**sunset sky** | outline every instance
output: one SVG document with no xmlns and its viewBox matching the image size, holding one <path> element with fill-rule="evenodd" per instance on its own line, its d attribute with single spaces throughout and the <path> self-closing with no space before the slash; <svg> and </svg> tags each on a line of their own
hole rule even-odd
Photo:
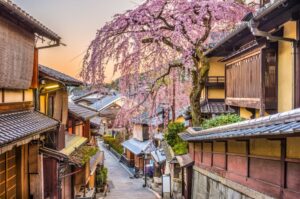
<svg viewBox="0 0 300 199">
<path fill-rule="evenodd" d="M 134 8 L 137 4 L 138 0 L 12 0 L 18 5 L 49 28 L 61 36 L 63 44 L 64 43 L 68 45 L 65 47 L 57 47 L 40 51 L 39 58 L 39 63 L 53 68 L 77 78 L 80 71 L 83 56 L 90 42 L 95 35 L 96 31 L 108 21 L 112 19 L 115 14 L 124 12 L 128 9 Z M 107 69 L 107 81 L 111 81 L 112 77 L 112 69 Z"/>
</svg>

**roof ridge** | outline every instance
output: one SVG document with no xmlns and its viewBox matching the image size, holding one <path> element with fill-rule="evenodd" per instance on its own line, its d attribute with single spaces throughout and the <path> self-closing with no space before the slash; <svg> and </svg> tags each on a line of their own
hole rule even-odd
<svg viewBox="0 0 300 199">
<path fill-rule="evenodd" d="M 274 124 L 279 124 L 286 123 L 294 121 L 300 121 L 300 108 L 298 108 L 285 112 L 279 113 L 272 115 L 266 116 L 259 118 L 244 121 L 236 123 L 226 125 L 212 128 L 208 129 L 202 130 L 197 131 L 192 128 L 188 128 L 187 131 L 191 136 L 205 135 L 215 133 L 222 131 L 238 130 L 244 128 L 250 129 L 248 128 L 267 126 Z"/>
</svg>

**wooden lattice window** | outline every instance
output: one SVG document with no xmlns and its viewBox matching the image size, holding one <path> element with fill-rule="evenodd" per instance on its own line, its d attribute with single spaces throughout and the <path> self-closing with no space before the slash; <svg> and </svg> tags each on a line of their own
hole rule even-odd
<svg viewBox="0 0 300 199">
<path fill-rule="evenodd" d="M 12 199 L 16 198 L 16 154 L 15 149 L 12 150 L 4 154 L 0 155 L 0 198 L 3 199 L 5 198 Z"/>
</svg>

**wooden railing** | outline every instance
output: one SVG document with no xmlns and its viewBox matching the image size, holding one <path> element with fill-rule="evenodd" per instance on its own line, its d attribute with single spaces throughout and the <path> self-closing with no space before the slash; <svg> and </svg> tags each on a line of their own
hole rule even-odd
<svg viewBox="0 0 300 199">
<path fill-rule="evenodd" d="M 223 76 L 209 76 L 206 82 L 206 86 L 223 86 L 224 88 L 225 81 L 225 77 Z"/>
</svg>

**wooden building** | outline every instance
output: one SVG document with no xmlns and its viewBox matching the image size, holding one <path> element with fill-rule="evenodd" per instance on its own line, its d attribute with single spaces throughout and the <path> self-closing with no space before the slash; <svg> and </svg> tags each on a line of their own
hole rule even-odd
<svg viewBox="0 0 300 199">
<path fill-rule="evenodd" d="M 48 138 L 52 143 L 43 146 L 40 151 L 44 156 L 43 162 L 44 168 L 44 198 L 73 198 L 74 196 L 72 177 L 71 173 L 74 172 L 76 166 L 78 166 L 76 162 L 72 161 L 71 155 L 75 151 L 75 147 L 79 147 L 87 142 L 87 138 L 83 138 L 79 136 L 75 136 L 69 135 L 67 131 L 68 111 L 68 93 L 67 89 L 70 87 L 79 86 L 83 84 L 82 82 L 60 72 L 45 66 L 39 64 L 39 108 L 41 112 L 61 122 L 61 128 L 59 134 L 56 136 L 52 136 Z"/>
<path fill-rule="evenodd" d="M 117 115 L 124 103 L 124 97 L 123 97 L 119 94 L 115 92 L 110 92 L 109 94 L 105 95 L 100 99 L 96 101 L 88 107 L 95 111 L 99 112 L 99 116 L 101 120 L 101 123 L 103 127 L 103 131 L 99 132 L 102 136 L 104 133 L 112 135 L 114 130 L 114 132 L 121 132 L 125 130 L 121 127 L 119 127 L 115 126 L 115 120 Z"/>
<path fill-rule="evenodd" d="M 75 96 L 72 98 L 75 104 L 77 104 L 98 112 L 99 116 L 91 119 L 92 131 L 95 134 L 101 135 L 108 134 L 112 135 L 113 131 L 117 132 L 124 131 L 124 129 L 120 127 L 120 128 L 114 126 L 114 122 L 117 115 L 124 103 L 124 98 L 119 94 L 115 91 L 109 91 L 104 88 L 103 89 L 99 89 L 88 91 L 83 91 L 83 95 Z"/>
<path fill-rule="evenodd" d="M 224 114 L 229 114 L 236 113 L 235 109 L 225 103 L 225 68 L 224 64 L 220 61 L 221 57 L 217 56 L 211 56 L 209 60 L 210 65 L 210 69 L 208 75 L 208 77 L 205 83 L 205 86 L 201 94 L 201 113 L 203 118 L 209 118 Z M 190 107 L 188 107 L 185 112 L 180 115 L 182 117 L 177 118 L 176 122 L 186 121 L 190 121 L 189 123 L 191 126 L 191 118 Z"/>
<path fill-rule="evenodd" d="M 55 136 L 59 133 L 60 122 L 45 115 L 37 111 L 38 97 L 37 93 L 38 89 L 38 53 L 39 49 L 48 48 L 54 46 L 58 46 L 60 42 L 60 37 L 10 1 L 0 0 L 0 86 L 0 198 L 44 198 L 43 191 L 43 154 L 39 154 L 39 148 L 44 145 L 50 144 L 48 137 Z M 50 41 L 50 45 L 45 45 L 39 40 L 40 36 Z"/>
<path fill-rule="evenodd" d="M 70 161 L 75 164 L 76 167 L 74 171 L 74 175 L 72 179 L 73 193 L 74 193 L 73 197 L 80 198 L 90 198 L 94 197 L 95 191 L 96 173 L 95 173 L 97 165 L 101 162 L 103 162 L 103 153 L 99 149 L 96 141 L 95 136 L 92 135 L 91 130 L 90 120 L 99 114 L 98 112 L 91 110 L 80 105 L 77 105 L 72 102 L 69 102 L 69 113 L 67 126 L 68 132 L 68 136 L 78 139 L 79 137 L 81 140 L 86 139 L 85 143 L 79 141 L 80 146 L 74 148 L 74 144 L 70 144 L 66 150 L 70 155 Z"/>
<path fill-rule="evenodd" d="M 222 57 L 221 63 L 225 66 L 226 85 L 225 94 L 226 104 L 238 108 L 238 112 L 245 118 L 254 118 L 266 115 L 290 110 L 295 107 L 299 107 L 299 89 L 297 87 L 299 84 L 299 52 L 299 31 L 298 6 L 297 1 L 276 1 L 273 3 L 268 3 L 259 11 L 253 14 L 251 13 L 247 15 L 241 25 L 223 39 L 212 49 L 205 54 L 209 57 Z M 287 3 L 287 8 L 281 5 Z"/>
<path fill-rule="evenodd" d="M 298 178 L 300 171 L 299 156 L 300 152 L 297 146 L 299 139 L 298 121 L 299 109 L 292 110 L 299 107 L 299 73 L 300 69 L 299 42 L 299 36 L 300 28 L 299 24 L 300 2 L 295 0 L 277 0 L 266 4 L 255 13 L 249 13 L 238 27 L 216 44 L 214 48 L 205 53 L 207 57 L 220 57 L 219 62 L 225 66 L 225 104 L 236 108 L 241 117 L 251 120 L 205 130 L 198 128 L 189 128 L 186 132 L 181 134 L 182 139 L 189 142 L 189 154 L 194 160 L 193 175 L 192 198 L 218 198 L 222 197 L 229 198 L 300 198 L 299 186 L 300 182 Z"/>
</svg>

